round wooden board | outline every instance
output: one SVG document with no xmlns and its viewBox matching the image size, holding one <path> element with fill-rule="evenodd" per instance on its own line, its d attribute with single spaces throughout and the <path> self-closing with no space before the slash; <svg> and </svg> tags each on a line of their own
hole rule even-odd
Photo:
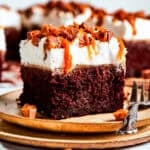
<svg viewBox="0 0 150 150">
<path fill-rule="evenodd" d="M 150 126 L 146 126 L 139 129 L 138 133 L 129 135 L 119 135 L 115 133 L 109 133 L 89 134 L 70 134 L 47 132 L 38 131 L 25 128 L 11 124 L 8 123 L 0 120 L 0 138 L 1 140 L 5 140 L 11 142 L 27 145 L 39 147 L 56 148 L 68 148 L 89 149 L 98 149 L 111 148 L 124 147 L 138 144 L 150 141 Z"/>
<path fill-rule="evenodd" d="M 0 97 L 0 118 L 8 122 L 30 128 L 37 129 L 44 131 L 44 130 L 49 131 L 62 132 L 81 133 L 86 133 L 111 132 L 116 131 L 120 129 L 122 125 L 122 121 L 115 121 L 115 119 L 112 113 L 99 114 L 93 115 L 88 115 L 80 117 L 76 117 L 65 119 L 60 120 L 44 119 L 35 118 L 37 119 L 31 119 L 24 117 L 20 116 L 20 111 L 17 105 L 16 99 L 18 98 L 21 92 L 22 91 L 16 91 L 7 94 Z M 146 110 L 139 111 L 138 114 L 138 120 L 136 124 L 137 127 L 141 127 L 143 126 L 150 125 L 150 109 L 144 109 Z"/>
</svg>

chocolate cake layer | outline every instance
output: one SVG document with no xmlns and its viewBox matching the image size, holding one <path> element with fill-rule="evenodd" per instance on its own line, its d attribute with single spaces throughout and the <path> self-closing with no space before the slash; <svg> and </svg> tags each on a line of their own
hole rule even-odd
<svg viewBox="0 0 150 150">
<path fill-rule="evenodd" d="M 126 65 L 127 69 L 127 77 L 134 77 L 132 76 L 140 77 L 141 75 L 142 70 L 145 69 L 149 69 L 150 67 L 150 41 L 125 41 L 125 44 L 128 52 L 127 55 L 127 67 Z"/>
<path fill-rule="evenodd" d="M 6 60 L 20 60 L 19 51 L 19 44 L 21 37 L 21 31 L 20 31 L 13 27 L 7 27 L 6 29 L 5 27 L 6 41 L 7 45 Z"/>
<path fill-rule="evenodd" d="M 38 110 L 44 112 L 47 116 L 51 118 L 58 119 L 66 118 L 74 116 L 79 116 L 104 112 L 113 112 L 123 107 L 124 95 L 123 91 L 124 81 L 124 70 L 121 66 L 117 67 L 113 65 L 102 65 L 100 66 L 80 67 L 73 69 L 70 73 L 66 74 L 60 74 L 54 75 L 51 71 L 39 69 L 40 68 L 22 66 L 21 73 L 22 71 L 22 78 L 24 82 L 24 87 L 22 95 L 20 96 L 21 104 L 22 105 L 26 103 L 34 104 L 37 106 Z"/>
</svg>

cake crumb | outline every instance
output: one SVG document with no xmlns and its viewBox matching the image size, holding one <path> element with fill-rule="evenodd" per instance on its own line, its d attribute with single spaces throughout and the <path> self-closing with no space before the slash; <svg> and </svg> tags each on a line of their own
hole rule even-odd
<svg viewBox="0 0 150 150">
<path fill-rule="evenodd" d="M 37 113 L 37 109 L 35 105 L 33 105 L 26 103 L 26 105 L 25 103 L 21 109 L 21 112 L 24 117 L 29 117 L 30 119 L 34 119 L 35 118 Z"/>
<path fill-rule="evenodd" d="M 116 120 L 122 120 L 127 116 L 128 112 L 128 111 L 124 109 L 120 109 L 116 111 L 113 113 L 113 114 Z"/>
</svg>

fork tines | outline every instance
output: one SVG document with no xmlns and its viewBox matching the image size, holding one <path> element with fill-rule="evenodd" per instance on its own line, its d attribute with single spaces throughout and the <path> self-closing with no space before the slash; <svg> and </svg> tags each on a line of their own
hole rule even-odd
<svg viewBox="0 0 150 150">
<path fill-rule="evenodd" d="M 138 95 L 137 90 L 138 92 L 137 84 L 134 80 L 133 84 L 131 94 L 129 105 L 128 110 L 129 108 L 129 110 L 128 114 L 126 118 L 125 117 L 123 121 L 123 125 L 122 127 L 118 132 L 118 133 L 123 134 L 129 134 L 137 132 L 137 129 L 135 125 L 137 120 L 137 115 L 139 107 L 140 108 L 145 108 L 150 107 L 150 81 L 148 84 L 148 99 L 149 100 L 145 101 L 144 96 L 144 85 L 146 84 L 142 83 L 141 86 L 141 95 L 139 103 L 138 100 Z"/>
<path fill-rule="evenodd" d="M 137 100 L 137 84 L 134 80 L 133 83 L 131 95 L 130 102 L 136 102 Z"/>
</svg>

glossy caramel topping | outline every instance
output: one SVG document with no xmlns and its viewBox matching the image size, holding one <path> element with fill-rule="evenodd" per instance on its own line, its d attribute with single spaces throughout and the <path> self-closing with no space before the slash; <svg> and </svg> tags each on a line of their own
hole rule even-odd
<svg viewBox="0 0 150 150">
<path fill-rule="evenodd" d="M 103 23 L 104 16 L 108 15 L 107 14 L 107 13 L 104 9 L 91 7 L 93 13 L 92 13 L 91 17 L 92 19 L 95 15 L 96 16 L 98 20 L 97 20 L 96 24 L 97 26 L 101 26 Z"/>
<path fill-rule="evenodd" d="M 117 56 L 117 59 L 120 60 L 121 60 L 124 55 L 124 49 L 125 47 L 123 41 L 119 38 L 118 37 L 119 49 Z"/>
<path fill-rule="evenodd" d="M 122 20 L 120 21 L 126 20 L 131 24 L 133 31 L 133 35 L 137 34 L 136 33 L 135 21 L 137 17 L 140 18 L 145 18 L 145 15 L 143 11 L 139 11 L 134 13 L 130 13 L 123 10 L 119 10 L 112 14 L 114 17 L 113 21 L 115 21 L 117 19 Z"/>
<path fill-rule="evenodd" d="M 62 45 L 64 48 L 64 72 L 67 74 L 70 70 L 72 66 L 72 55 L 70 54 L 69 43 L 66 39 L 63 39 L 62 41 Z"/>
</svg>

